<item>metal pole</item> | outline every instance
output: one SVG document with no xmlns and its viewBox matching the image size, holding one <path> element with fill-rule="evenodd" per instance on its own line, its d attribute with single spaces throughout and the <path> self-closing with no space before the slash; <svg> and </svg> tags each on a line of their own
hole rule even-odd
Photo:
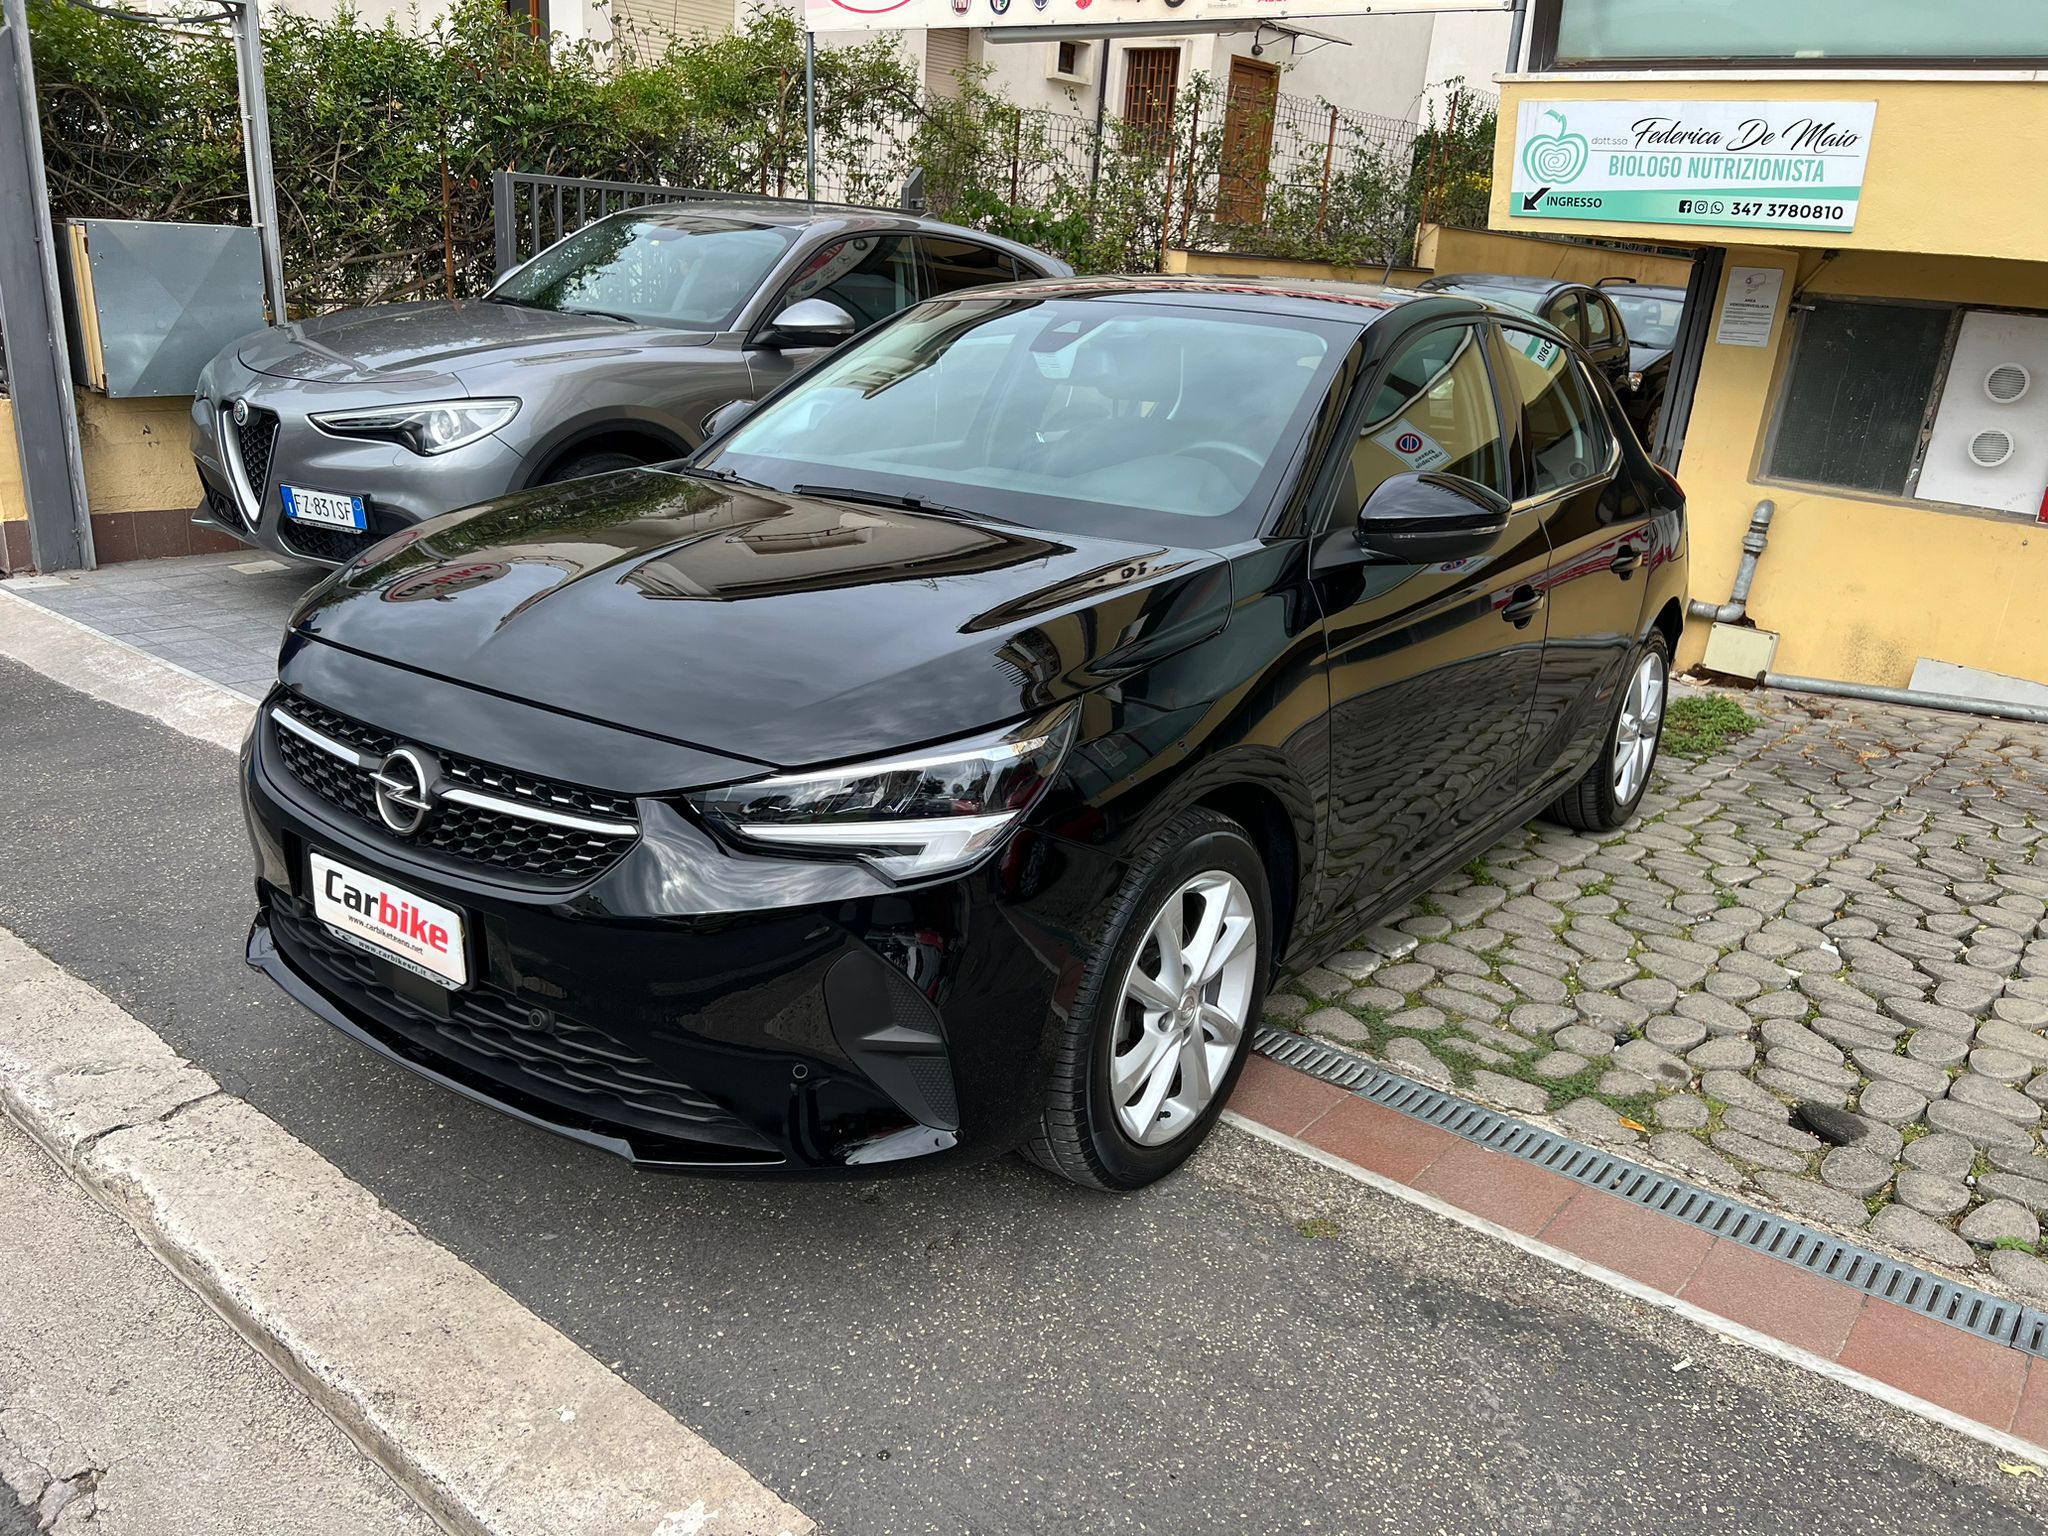
<svg viewBox="0 0 2048 1536">
<path fill-rule="evenodd" d="M 1507 55 L 1505 72 L 1511 75 L 1519 72 L 1522 58 L 1524 33 L 1528 0 L 1513 0 L 1510 37 Z"/>
<path fill-rule="evenodd" d="M 1102 46 L 1102 53 L 1098 68 L 1098 87 L 1095 106 L 1094 135 L 1091 151 L 1089 182 L 1089 196 L 1091 209 L 1095 200 L 1100 176 L 1103 134 L 1105 130 L 1106 108 L 1111 42 L 1105 37 Z"/>
<path fill-rule="evenodd" d="M 25 0 L 0 0 L 0 161 L 0 335 L 4 335 L 16 441 L 26 499 L 31 561 L 41 572 L 91 568 L 95 562 L 47 188 Z"/>
<path fill-rule="evenodd" d="M 258 231 L 266 292 L 273 324 L 282 324 L 288 319 L 275 194 L 261 41 L 259 0 L 225 0 L 231 13 L 238 77 L 238 90 L 252 222 Z"/>
<path fill-rule="evenodd" d="M 815 203 L 817 195 L 815 67 L 815 34 L 810 30 L 807 19 L 804 37 L 804 73 L 806 152 L 806 199 Z"/>
</svg>

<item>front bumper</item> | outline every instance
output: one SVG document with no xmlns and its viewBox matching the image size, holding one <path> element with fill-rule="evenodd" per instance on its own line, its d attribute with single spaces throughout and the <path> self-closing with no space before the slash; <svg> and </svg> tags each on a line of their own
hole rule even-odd
<svg viewBox="0 0 2048 1536">
<path fill-rule="evenodd" d="M 882 1171 L 935 1157 L 994 1156 L 1028 1136 L 1042 1101 L 1050 1023 L 1077 983 L 1087 917 L 1118 878 L 1111 860 L 1027 829 L 967 876 L 901 891 L 856 868 L 735 854 L 663 799 L 641 799 L 641 838 L 607 870 L 578 886 L 529 881 L 419 849 L 322 799 L 288 766 L 266 709 L 245 745 L 240 779 L 257 862 L 258 911 L 246 957 L 299 1001 L 361 1042 L 461 1093 L 647 1168 L 747 1175 Z M 474 934 L 469 988 L 450 994 L 338 940 L 310 914 L 307 855 L 312 848 L 462 912 Z"/>
<path fill-rule="evenodd" d="M 501 496 L 521 483 L 524 465 L 519 451 L 494 434 L 442 455 L 421 456 L 393 443 L 333 436 L 310 423 L 310 413 L 401 401 L 366 395 L 362 385 L 339 386 L 270 378 L 223 357 L 210 366 L 190 413 L 190 446 L 204 496 L 198 513 L 210 523 L 255 546 L 298 560 L 338 565 L 378 539 L 426 518 Z M 363 497 L 369 526 L 363 533 L 292 522 L 284 517 L 281 484 Z M 252 423 L 238 428 L 231 415 L 237 399 L 252 407 Z M 462 392 L 446 385 L 428 393 L 441 397 Z"/>
</svg>

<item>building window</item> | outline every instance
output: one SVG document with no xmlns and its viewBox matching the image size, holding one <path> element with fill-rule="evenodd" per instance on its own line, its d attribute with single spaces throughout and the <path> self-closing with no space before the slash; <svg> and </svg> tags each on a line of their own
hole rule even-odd
<svg viewBox="0 0 2048 1536">
<path fill-rule="evenodd" d="M 1934 394 L 1952 313 L 1947 307 L 1819 299 L 1801 316 L 1769 464 L 1772 476 L 1896 496 L 1908 495 L 1920 435 Z"/>
<path fill-rule="evenodd" d="M 1055 44 L 1051 77 L 1072 82 L 1084 83 L 1091 78 L 1091 45 L 1085 41 L 1063 40 Z"/>
<path fill-rule="evenodd" d="M 546 37 L 550 32 L 547 0 L 506 0 L 506 13 L 511 19 L 535 39 Z"/>
<path fill-rule="evenodd" d="M 1927 0 L 1810 0 L 1790 6 L 1782 0 L 1719 0 L 1715 3 L 1674 4 L 1671 0 L 1537 0 L 1531 67 L 1610 67 L 1621 64 L 1678 61 L 1710 67 L 1755 64 L 1810 67 L 1835 62 L 1900 62 L 2001 63 L 2048 58 L 2048 7 L 2035 0 L 1980 0 L 1964 5 L 1939 5 Z"/>
<path fill-rule="evenodd" d="M 2048 494 L 2048 434 L 2037 431 L 2034 380 L 2048 375 L 2048 316 L 1940 305 L 1818 298 L 1803 306 L 1765 468 L 1766 475 L 1835 488 L 2034 517 Z"/>
</svg>

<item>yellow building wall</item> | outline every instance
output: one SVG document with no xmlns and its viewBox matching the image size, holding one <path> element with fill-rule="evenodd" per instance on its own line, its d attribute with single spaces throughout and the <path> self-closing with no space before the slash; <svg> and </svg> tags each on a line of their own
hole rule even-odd
<svg viewBox="0 0 2048 1536">
<path fill-rule="evenodd" d="M 1287 277 L 1407 286 L 1433 275 L 1428 267 L 1382 266 L 1352 267 L 1325 262 L 1230 254 L 1222 252 L 1169 249 L 1163 253 L 1162 271 L 1173 274 L 1249 278 Z"/>
<path fill-rule="evenodd" d="M 14 418 L 11 400 L 0 395 L 0 523 L 26 521 L 27 510 L 18 449 L 14 434 Z"/>
<path fill-rule="evenodd" d="M 75 392 L 88 502 L 93 514 L 192 509 L 203 495 L 189 451 L 190 396 L 149 399 L 114 399 L 82 390 Z"/>
<path fill-rule="evenodd" d="M 2048 197 L 2040 196 L 2039 147 L 2048 143 L 2048 80 L 1940 79 L 1828 79 L 1685 78 L 1663 73 L 1633 80 L 1533 79 L 1504 83 L 1489 222 L 1496 230 L 1528 230 L 1663 242 L 1715 239 L 1702 228 L 1592 220 L 1515 219 L 1510 194 L 1518 107 L 1523 100 L 1722 100 L 1875 101 L 1878 105 L 1858 215 L 1854 231 L 1773 231 L 1768 238 L 1775 247 L 1930 252 L 2026 261 L 2048 254 Z"/>
<path fill-rule="evenodd" d="M 1545 277 L 1596 285 L 1602 278 L 1627 278 L 1643 284 L 1685 287 L 1692 261 L 1687 257 L 1613 250 L 1549 236 L 1445 227 L 1429 224 L 1422 226 L 1417 249 L 1418 264 L 1436 273 L 1493 273 Z"/>
<path fill-rule="evenodd" d="M 2048 307 L 2048 265 L 1850 251 L 1828 260 L 1819 253 L 1735 247 L 1728 251 L 1727 266 L 1772 266 L 1787 272 L 1769 348 L 1708 344 L 1678 475 L 1689 497 L 1692 594 L 1718 603 L 1727 600 L 1739 560 L 1741 539 L 1756 501 L 1771 498 L 1777 510 L 1747 610 L 1755 625 L 1780 634 L 1775 671 L 1903 687 L 1921 656 L 2048 682 L 2048 528 L 2005 516 L 1927 507 L 1763 480 L 1760 455 L 1790 348 L 1789 306 L 1803 281 L 1811 294 Z M 1678 658 L 1681 667 L 1699 661 L 1710 626 L 1692 620 Z"/>
</svg>

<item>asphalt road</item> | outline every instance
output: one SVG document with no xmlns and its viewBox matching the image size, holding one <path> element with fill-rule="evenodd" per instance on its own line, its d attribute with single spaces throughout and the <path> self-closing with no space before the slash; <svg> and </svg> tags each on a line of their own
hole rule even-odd
<svg viewBox="0 0 2048 1536">
<path fill-rule="evenodd" d="M 1735 1346 L 1232 1131 L 1164 1186 L 1121 1200 L 1071 1190 L 1015 1161 L 866 1185 L 741 1184 L 649 1177 L 471 1105 L 374 1058 L 293 1006 L 239 961 L 252 898 L 228 755 L 0 663 L 0 922 L 109 994 L 238 1094 L 246 1097 L 840 1536 L 1263 1532 L 2039 1532 L 2048 1493 L 1999 1472 L 1995 1453 Z M 1302 1236 L 1308 1216 L 1334 1219 L 1337 1237 Z"/>
</svg>

